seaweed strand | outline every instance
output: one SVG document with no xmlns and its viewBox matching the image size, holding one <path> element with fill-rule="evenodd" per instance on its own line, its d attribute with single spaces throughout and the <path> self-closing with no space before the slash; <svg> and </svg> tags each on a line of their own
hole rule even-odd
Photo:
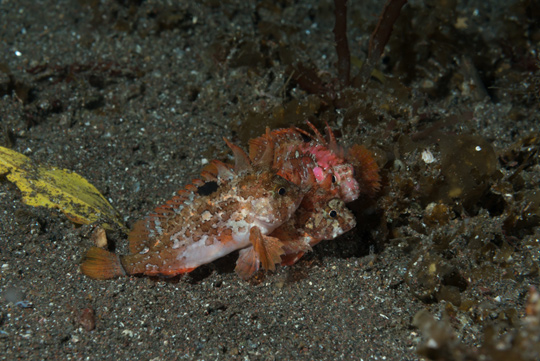
<svg viewBox="0 0 540 361">
<path fill-rule="evenodd" d="M 360 74 L 361 84 L 364 84 L 369 78 L 374 66 L 380 58 L 389 39 L 393 29 L 393 26 L 399 16 L 401 9 L 407 2 L 407 0 L 388 0 L 385 5 L 376 27 L 371 36 L 369 43 L 368 56 L 366 61 L 363 65 Z"/>
<path fill-rule="evenodd" d="M 334 0 L 335 6 L 335 26 L 333 31 L 335 36 L 336 48 L 338 59 L 337 65 L 338 71 L 338 76 L 340 83 L 342 89 L 350 84 L 350 52 L 347 37 L 347 0 Z"/>
</svg>

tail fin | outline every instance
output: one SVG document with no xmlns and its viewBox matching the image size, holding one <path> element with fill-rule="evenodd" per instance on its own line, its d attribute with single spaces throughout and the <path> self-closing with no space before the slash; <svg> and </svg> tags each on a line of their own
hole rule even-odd
<svg viewBox="0 0 540 361">
<path fill-rule="evenodd" d="M 88 250 L 80 267 L 82 273 L 91 278 L 103 280 L 110 279 L 127 275 L 121 264 L 119 256 L 113 253 L 97 247 L 93 247 Z"/>
</svg>

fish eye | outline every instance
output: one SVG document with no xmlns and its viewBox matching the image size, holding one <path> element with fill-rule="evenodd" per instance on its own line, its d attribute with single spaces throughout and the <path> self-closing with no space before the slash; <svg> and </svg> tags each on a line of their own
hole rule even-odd
<svg viewBox="0 0 540 361">
<path fill-rule="evenodd" d="M 337 180 L 335 176 L 336 175 L 332 175 L 332 180 L 331 178 L 332 182 L 332 183 L 336 183 Z"/>
<path fill-rule="evenodd" d="M 277 193 L 282 196 L 286 194 L 286 189 L 283 187 L 279 188 L 279 189 Z"/>
<path fill-rule="evenodd" d="M 334 210 L 333 210 L 329 212 L 330 217 L 335 218 L 337 216 L 337 212 Z"/>
</svg>

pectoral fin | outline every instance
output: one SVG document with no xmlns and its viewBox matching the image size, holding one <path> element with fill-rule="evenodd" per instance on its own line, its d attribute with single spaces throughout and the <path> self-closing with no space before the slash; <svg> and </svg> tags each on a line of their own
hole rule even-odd
<svg viewBox="0 0 540 361">
<path fill-rule="evenodd" d="M 253 246 L 249 247 L 241 250 L 239 257 L 236 264 L 235 271 L 238 275 L 240 277 L 245 280 L 249 279 L 252 275 L 258 271 L 260 262 L 255 251 Z"/>
<path fill-rule="evenodd" d="M 304 254 L 304 252 L 298 252 L 300 253 L 292 254 L 287 254 L 281 257 L 281 265 L 284 266 L 290 266 L 296 263 Z"/>
<path fill-rule="evenodd" d="M 298 261 L 306 252 L 310 252 L 312 249 L 308 241 L 309 237 L 303 236 L 299 236 L 287 239 L 284 243 L 284 248 L 283 246 L 284 253 L 281 257 L 281 266 L 288 266 L 292 265 Z M 279 237 L 280 240 L 285 238 Z M 277 231 L 274 231 L 273 235 Z"/>
<path fill-rule="evenodd" d="M 276 237 L 284 243 L 282 249 L 284 253 L 281 257 L 281 266 L 289 266 L 295 263 L 307 252 L 311 251 L 310 241 L 314 240 L 302 230 L 295 228 L 294 222 L 290 221 L 279 227 L 270 234 Z"/>
<path fill-rule="evenodd" d="M 284 253 L 283 248 L 283 243 L 277 238 L 263 235 L 258 227 L 252 227 L 250 230 L 250 241 L 257 256 L 260 261 L 263 268 L 267 270 L 275 270 L 275 263 L 281 263 L 281 257 Z"/>
</svg>

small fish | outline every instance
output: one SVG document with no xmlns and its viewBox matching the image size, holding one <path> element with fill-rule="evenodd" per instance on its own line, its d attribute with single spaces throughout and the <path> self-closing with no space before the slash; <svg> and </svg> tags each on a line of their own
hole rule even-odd
<svg viewBox="0 0 540 361">
<path fill-rule="evenodd" d="M 316 204 L 314 210 L 308 210 L 301 208 L 295 213 L 295 217 L 274 231 L 271 235 L 280 239 L 284 244 L 284 255 L 282 255 L 282 266 L 292 265 L 298 261 L 307 251 L 311 251 L 311 248 L 323 240 L 332 240 L 353 229 L 356 225 L 356 220 L 353 214 L 346 206 L 344 201 L 340 199 L 332 199 L 327 202 L 325 206 Z M 304 249 L 293 245 L 295 240 L 310 245 Z M 288 234 L 283 234 L 284 229 Z M 290 227 L 288 231 L 286 227 Z"/>
<path fill-rule="evenodd" d="M 108 279 L 120 276 L 135 274 L 172 276 L 185 273 L 234 251 L 248 247 L 254 250 L 251 257 L 261 263 L 264 269 L 275 270 L 275 264 L 280 263 L 284 245 L 278 238 L 267 236 L 281 225 L 289 220 L 300 204 L 305 192 L 294 184 L 277 175 L 269 167 L 269 156 L 263 156 L 258 162 L 252 162 L 244 151 L 225 140 L 235 154 L 235 167 L 214 160 L 201 174 L 208 181 L 196 180 L 164 205 L 157 208 L 154 213 L 137 222 L 128 236 L 131 254 L 120 256 L 102 249 L 94 247 L 89 250 L 81 266 L 81 271 L 89 277 L 97 279 Z M 216 189 L 208 195 L 204 195 L 209 185 L 213 181 Z"/>
</svg>

